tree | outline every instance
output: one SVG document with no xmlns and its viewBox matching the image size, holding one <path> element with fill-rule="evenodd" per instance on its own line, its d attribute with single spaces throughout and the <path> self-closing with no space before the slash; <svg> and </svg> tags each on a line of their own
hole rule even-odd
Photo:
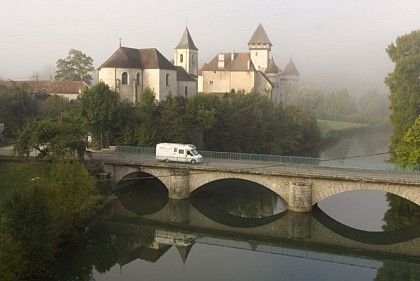
<svg viewBox="0 0 420 281">
<path fill-rule="evenodd" d="M 67 58 L 57 60 L 57 69 L 55 79 L 58 80 L 83 81 L 90 85 L 91 85 L 93 79 L 91 74 L 94 70 L 93 63 L 93 59 L 82 52 L 78 50 L 74 49 L 70 49 Z"/>
<path fill-rule="evenodd" d="M 299 88 L 298 94 L 296 100 L 296 105 L 300 107 L 304 112 L 310 112 L 315 113 L 318 108 L 323 104 L 325 98 L 323 93 L 321 89 L 319 87 L 311 86 L 304 86 Z"/>
<path fill-rule="evenodd" d="M 405 35 L 398 37 L 395 44 L 391 43 L 386 50 L 392 62 L 395 63 L 394 71 L 387 75 L 385 82 L 390 91 L 389 98 L 391 103 L 390 107 L 392 112 L 390 118 L 391 123 L 394 129 L 391 138 L 390 150 L 391 154 L 391 160 L 396 160 L 396 150 L 404 141 L 404 137 L 407 131 L 414 123 L 420 112 L 420 34 L 420 29 Z"/>
<path fill-rule="evenodd" d="M 75 115 L 63 113 L 58 120 L 56 119 L 47 118 L 39 120 L 31 120 L 27 122 L 19 132 L 15 142 L 14 148 L 16 153 L 21 156 L 29 156 L 33 148 L 39 153 L 38 157 L 42 158 L 47 157 L 51 157 L 58 158 L 62 157 L 66 158 L 70 157 L 73 158 L 76 151 L 79 158 L 83 157 L 86 146 L 84 139 L 84 132 L 80 119 L 79 121 Z"/>
<path fill-rule="evenodd" d="M 116 135 L 114 132 L 116 132 L 120 124 L 121 105 L 119 99 L 118 93 L 111 91 L 107 84 L 99 83 L 96 85 L 83 91 L 78 97 L 77 101 L 81 116 L 85 119 L 86 126 L 93 136 L 95 142 L 99 144 L 101 148 L 104 147 L 108 147 Z"/>
<path fill-rule="evenodd" d="M 397 147 L 395 153 L 395 162 L 401 164 L 420 164 L 420 115 L 416 120 L 412 127 L 410 127 L 404 137 L 403 141 Z"/>
</svg>

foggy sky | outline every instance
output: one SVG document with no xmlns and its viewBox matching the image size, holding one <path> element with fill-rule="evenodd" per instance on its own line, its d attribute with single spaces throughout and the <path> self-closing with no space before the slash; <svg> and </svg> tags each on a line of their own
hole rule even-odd
<svg viewBox="0 0 420 281">
<path fill-rule="evenodd" d="M 199 50 L 199 65 L 209 61 L 220 52 L 248 52 L 247 44 L 258 24 L 262 23 L 273 45 L 271 54 L 280 69 L 284 68 L 288 60 L 292 57 L 301 75 L 300 82 L 318 85 L 326 92 L 346 88 L 353 94 L 362 94 L 373 88 L 385 93 L 384 77 L 394 68 L 386 53 L 385 48 L 398 37 L 420 28 L 420 0 L 298 0 L 292 1 L 276 0 L 260 1 L 238 0 L 196 0 L 160 1 L 128 0 L 119 2 L 108 0 L 23 0 L 3 2 L 0 6 L 0 25 L 1 29 L 0 50 L 0 79 L 21 80 L 38 73 L 41 80 L 53 77 L 57 59 L 66 57 L 71 48 L 78 49 L 93 58 L 95 68 L 102 64 L 118 47 L 120 37 L 123 46 L 137 48 L 157 48 L 169 61 L 173 59 L 174 49 L 178 43 L 187 24 L 195 44 Z"/>
</svg>

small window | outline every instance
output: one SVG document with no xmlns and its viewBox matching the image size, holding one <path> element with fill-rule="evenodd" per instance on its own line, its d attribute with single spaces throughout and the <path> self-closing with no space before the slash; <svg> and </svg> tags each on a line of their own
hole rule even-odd
<svg viewBox="0 0 420 281">
<path fill-rule="evenodd" d="M 128 83 L 128 76 L 127 72 L 123 72 L 122 74 L 122 78 L 121 81 L 123 85 L 129 84 Z"/>
<path fill-rule="evenodd" d="M 180 57 L 180 63 L 183 63 L 183 54 L 181 54 Z"/>
<path fill-rule="evenodd" d="M 188 97 L 188 88 L 186 85 L 185 88 L 184 93 L 185 97 Z"/>
<path fill-rule="evenodd" d="M 177 148 L 174 148 L 174 152 L 176 153 L 177 152 Z"/>
<path fill-rule="evenodd" d="M 209 82 L 210 85 L 213 85 L 213 81 L 211 79 Z"/>
<path fill-rule="evenodd" d="M 140 73 L 137 73 L 136 80 L 136 85 L 139 86 L 140 84 Z"/>
<path fill-rule="evenodd" d="M 179 149 L 178 153 L 181 154 L 185 155 L 184 154 L 184 150 L 183 149 Z"/>
<path fill-rule="evenodd" d="M 255 52 L 255 56 L 258 56 L 258 52 Z"/>
<path fill-rule="evenodd" d="M 166 86 L 169 86 L 169 74 L 166 74 Z"/>
</svg>

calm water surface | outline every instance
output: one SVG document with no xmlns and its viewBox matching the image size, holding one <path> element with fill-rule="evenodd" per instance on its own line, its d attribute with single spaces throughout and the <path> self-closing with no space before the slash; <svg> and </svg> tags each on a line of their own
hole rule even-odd
<svg viewBox="0 0 420 281">
<path fill-rule="evenodd" d="M 175 202 L 168 199 L 166 190 L 160 183 L 149 179 L 137 181 L 117 194 L 118 198 L 90 227 L 85 240 L 76 248 L 62 254 L 52 271 L 50 280 L 95 280 L 99 281 L 158 280 L 309 280 L 314 281 L 345 280 L 420 280 L 420 207 L 400 198 L 382 192 L 365 190 L 342 193 L 320 202 L 311 214 L 297 215 L 286 211 L 287 207 L 282 200 L 261 186 L 238 180 L 227 180 L 210 183 L 195 193 L 189 201 Z M 321 156 L 335 158 L 371 154 L 377 160 L 386 157 L 382 153 L 388 144 L 382 144 L 383 137 L 376 136 L 377 147 L 372 139 L 348 139 L 327 151 Z"/>
</svg>

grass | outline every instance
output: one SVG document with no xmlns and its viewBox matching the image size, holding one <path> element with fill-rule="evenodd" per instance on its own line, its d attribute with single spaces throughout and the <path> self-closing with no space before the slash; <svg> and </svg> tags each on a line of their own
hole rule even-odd
<svg viewBox="0 0 420 281">
<path fill-rule="evenodd" d="M 319 127 L 322 139 L 325 139 L 340 133 L 349 131 L 353 131 L 359 129 L 368 128 L 369 126 L 368 124 L 356 123 L 339 121 L 323 120 L 318 119 L 317 121 L 318 127 Z"/>
<path fill-rule="evenodd" d="M 10 191 L 31 181 L 31 179 L 38 177 L 42 177 L 48 173 L 49 165 L 45 163 L 35 162 L 17 162 L 0 160 L 0 200 L 2 200 Z"/>
</svg>

